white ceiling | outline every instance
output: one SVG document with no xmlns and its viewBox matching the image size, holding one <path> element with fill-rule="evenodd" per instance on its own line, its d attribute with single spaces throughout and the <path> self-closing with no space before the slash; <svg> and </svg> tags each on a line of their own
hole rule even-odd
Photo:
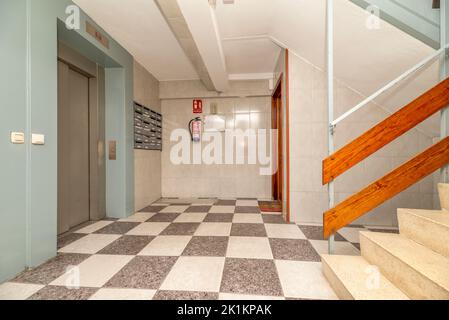
<svg viewBox="0 0 449 320">
<path fill-rule="evenodd" d="M 370 94 L 400 75 L 423 59 L 429 56 L 434 50 L 423 43 L 389 24 L 382 21 L 378 30 L 368 30 L 366 24 L 368 13 L 348 0 L 335 0 L 334 24 L 335 34 L 335 72 L 337 77 L 349 84 L 364 94 Z M 287 45 L 290 49 L 320 68 L 325 69 L 325 0 L 276 0 L 276 7 L 270 35 Z"/>
<path fill-rule="evenodd" d="M 271 29 L 272 24 L 273 12 L 277 0 L 235 0 L 235 4 L 229 4 L 225 5 L 221 0 L 217 0 L 216 13 L 217 19 L 222 37 L 225 38 L 239 37 L 251 35 L 267 35 Z"/>
<path fill-rule="evenodd" d="M 268 37 L 272 27 L 274 11 L 276 0 L 236 0 L 234 4 L 223 4 L 223 1 L 218 0 L 215 12 L 220 33 L 223 40 L 223 47 L 229 74 L 252 74 L 273 72 L 275 65 L 280 53 L 281 48 L 275 44 Z"/>
<path fill-rule="evenodd" d="M 136 60 L 140 63 L 159 80 L 171 80 L 200 79 L 194 68 L 176 39 L 157 6 L 153 0 L 73 0 L 78 5 L 108 33 L 134 56 Z"/>
<path fill-rule="evenodd" d="M 275 65 L 280 53 L 281 49 L 276 45 L 270 39 L 265 37 L 266 38 L 257 38 L 246 40 L 223 41 L 223 46 L 229 75 L 230 74 L 247 74 L 272 73 L 275 68 Z"/>
<path fill-rule="evenodd" d="M 231 5 L 224 5 L 221 0 L 217 0 L 215 12 L 219 36 L 221 38 L 227 73 L 232 77 L 239 78 L 243 75 L 265 74 L 273 71 L 280 49 L 273 40 L 320 68 L 325 70 L 325 0 L 237 0 Z M 431 54 L 435 50 L 383 21 L 379 30 L 370 30 L 366 28 L 367 13 L 348 0 L 335 0 L 335 72 L 337 77 L 356 90 L 366 95 L 370 95 L 423 59 Z M 142 64 L 160 80 L 198 79 L 199 77 L 174 36 L 153 0 L 126 0 L 126 7 L 123 0 L 76 0 L 74 1 L 131 53 Z M 434 82 L 437 73 L 433 72 L 422 76 L 410 84 L 410 92 L 423 92 L 422 88 Z M 390 101 L 395 105 L 410 101 L 410 97 L 394 96 Z"/>
<path fill-rule="evenodd" d="M 126 8 L 123 0 L 73 0 L 77 4 L 107 32 L 124 47 L 148 70 L 160 81 L 198 79 L 200 78 L 179 44 L 153 0 L 126 0 Z M 280 52 L 280 48 L 268 39 L 259 39 L 230 41 L 226 38 L 238 36 L 252 36 L 260 34 L 267 34 L 271 23 L 272 12 L 264 6 L 272 4 L 274 0 L 237 0 L 234 5 L 223 5 L 221 1 L 217 2 L 216 14 L 218 27 L 223 43 L 223 48 L 228 74 L 268 73 L 273 71 L 278 56 Z"/>
</svg>

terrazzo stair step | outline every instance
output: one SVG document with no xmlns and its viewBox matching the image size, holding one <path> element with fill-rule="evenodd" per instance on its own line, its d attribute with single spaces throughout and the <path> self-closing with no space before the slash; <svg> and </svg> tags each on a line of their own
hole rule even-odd
<svg viewBox="0 0 449 320">
<path fill-rule="evenodd" d="M 339 298 L 345 300 L 408 300 L 409 298 L 400 290 L 396 287 L 387 279 L 381 275 L 379 281 L 375 286 L 370 286 L 373 274 L 376 270 L 363 258 L 359 256 L 350 256 L 322 255 L 322 263 L 323 273 Z"/>
<path fill-rule="evenodd" d="M 412 299 L 430 299 L 435 300 L 440 299 L 449 300 L 449 259 L 424 246 L 417 243 L 403 236 L 395 234 L 388 234 L 372 232 L 360 232 L 361 249 L 362 255 L 368 262 L 379 267 L 381 273 L 403 292 Z"/>
<path fill-rule="evenodd" d="M 400 231 L 401 235 L 411 239 L 419 243 L 448 258 L 449 258 L 449 212 L 444 210 L 425 210 L 403 209 L 398 209 L 398 218 Z"/>
<path fill-rule="evenodd" d="M 438 183 L 438 190 L 441 207 L 444 211 L 445 210 L 449 211 L 449 184 L 440 183 L 439 185 Z"/>
</svg>

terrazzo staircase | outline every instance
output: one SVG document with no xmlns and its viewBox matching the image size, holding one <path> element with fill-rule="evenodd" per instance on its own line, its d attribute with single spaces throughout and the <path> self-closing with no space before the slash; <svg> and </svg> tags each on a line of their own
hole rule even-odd
<svg viewBox="0 0 449 320">
<path fill-rule="evenodd" d="M 449 184 L 439 184 L 438 188 L 442 210 L 428 210 L 398 209 L 398 217 L 400 234 L 365 232 L 360 233 L 361 256 L 356 257 L 352 256 L 322 255 L 322 265 L 324 274 L 340 299 L 351 300 L 388 300 L 421 299 L 449 300 Z"/>
</svg>

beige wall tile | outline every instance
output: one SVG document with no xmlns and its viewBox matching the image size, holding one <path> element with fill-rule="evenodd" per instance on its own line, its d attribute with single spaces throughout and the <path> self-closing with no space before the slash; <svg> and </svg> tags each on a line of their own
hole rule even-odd
<svg viewBox="0 0 449 320">
<path fill-rule="evenodd" d="M 327 96 L 326 73 L 293 54 L 290 54 L 290 128 L 291 132 L 290 139 L 291 217 L 293 221 L 305 223 L 322 223 L 322 213 L 327 210 L 327 187 L 321 185 L 322 160 L 327 156 L 327 109 L 326 102 Z M 412 130 L 336 179 L 335 186 L 337 204 L 362 188 L 380 178 L 408 160 L 432 144 L 432 139 L 418 130 Z M 417 184 L 360 219 L 356 222 L 381 226 L 397 226 L 396 211 L 397 207 L 408 207 L 432 209 L 437 201 L 435 195 L 435 178 L 432 176 Z M 372 103 L 354 114 L 336 127 L 335 140 L 337 150 L 354 139 L 388 116 L 387 109 L 376 103 Z M 335 112 L 336 118 L 366 98 L 340 81 L 335 79 Z M 381 98 L 383 102 L 387 101 L 385 96 Z"/>
<path fill-rule="evenodd" d="M 161 197 L 161 152 L 156 151 L 134 150 L 135 181 L 135 210 L 138 211 L 146 207 Z M 135 61 L 134 64 L 134 100 L 139 103 L 144 105 L 158 112 L 161 112 L 161 103 L 159 99 L 159 82 L 145 68 Z"/>
<path fill-rule="evenodd" d="M 223 164 L 204 164 L 174 165 L 170 160 L 170 149 L 175 143 L 169 141 L 171 131 L 178 128 L 187 128 L 188 122 L 195 116 L 192 112 L 192 99 L 163 99 L 162 104 L 162 112 L 165 120 L 170 119 L 170 126 L 166 124 L 164 130 L 165 148 L 162 154 L 162 196 L 167 197 L 244 197 L 271 198 L 271 177 L 260 176 L 259 165 L 248 165 L 247 147 L 248 143 L 245 138 L 245 165 L 227 165 L 222 158 Z M 271 129 L 271 96 L 262 97 L 234 98 L 228 97 L 203 99 L 203 115 L 210 113 L 210 103 L 216 104 L 218 113 L 226 115 L 227 129 L 235 128 L 243 130 L 251 129 Z M 249 96 L 256 91 L 256 83 L 251 82 L 250 84 L 242 84 L 240 89 L 235 85 L 233 90 L 238 90 L 242 95 Z M 203 150 L 208 143 L 204 141 L 202 145 Z M 260 90 L 265 90 L 265 82 Z M 188 94 L 188 89 L 182 93 Z M 187 84 L 188 88 L 193 84 Z M 224 145 L 224 133 L 222 136 Z M 234 158 L 237 151 L 234 150 Z"/>
</svg>

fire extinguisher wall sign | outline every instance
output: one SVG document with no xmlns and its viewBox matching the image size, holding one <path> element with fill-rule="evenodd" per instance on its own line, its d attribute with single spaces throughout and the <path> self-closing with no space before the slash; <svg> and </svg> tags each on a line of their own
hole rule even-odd
<svg viewBox="0 0 449 320">
<path fill-rule="evenodd" d="M 201 114 L 203 111 L 203 105 L 202 100 L 195 99 L 197 100 L 193 100 L 193 113 L 196 114 Z"/>
</svg>

